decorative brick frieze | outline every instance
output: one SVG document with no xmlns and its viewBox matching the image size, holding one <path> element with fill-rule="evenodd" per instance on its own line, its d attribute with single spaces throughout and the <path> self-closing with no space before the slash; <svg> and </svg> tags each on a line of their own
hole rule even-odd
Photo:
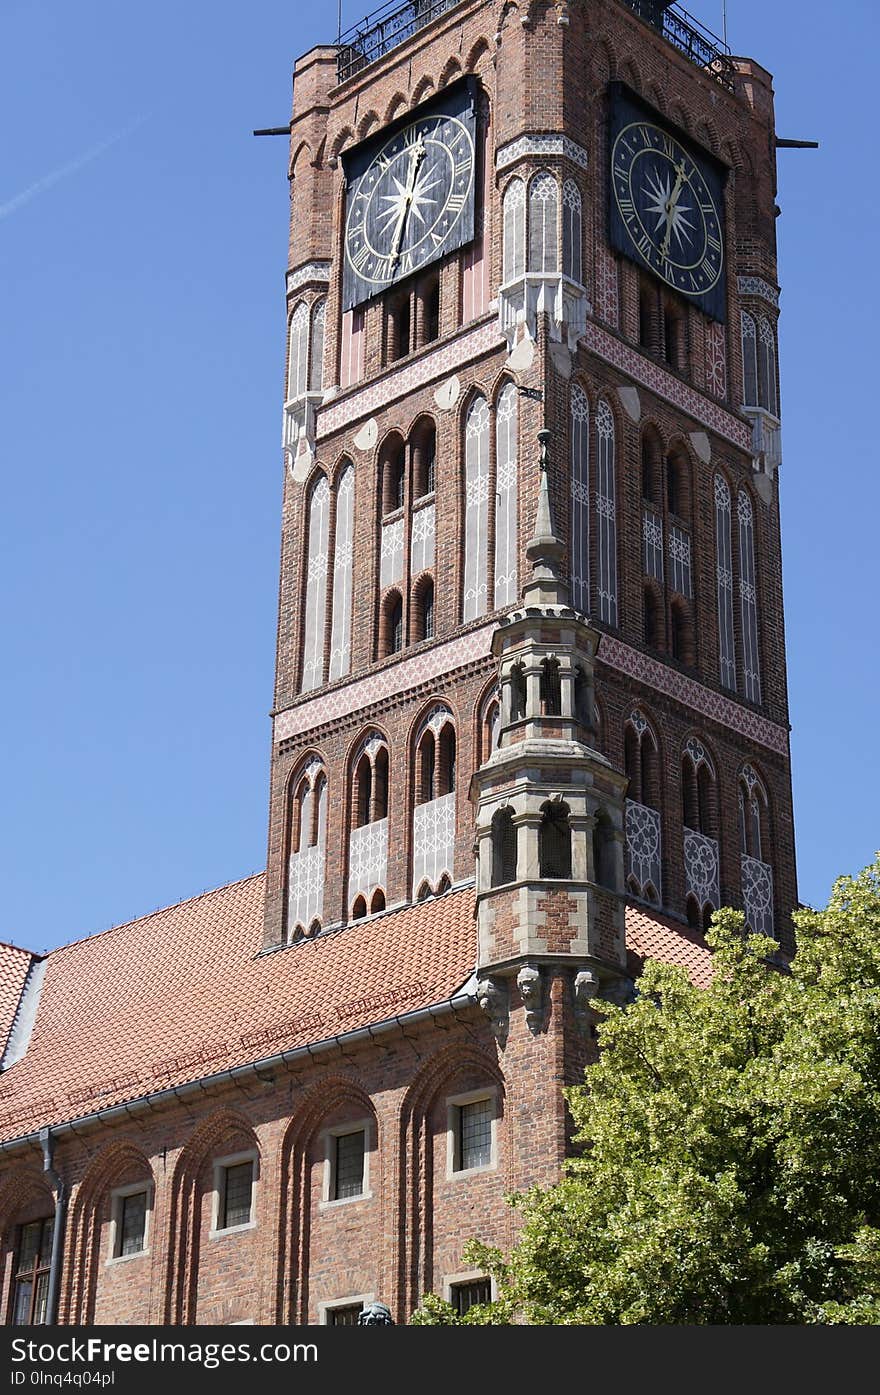
<svg viewBox="0 0 880 1395">
<path fill-rule="evenodd" d="M 501 147 L 496 153 L 496 169 L 500 172 L 521 159 L 529 157 L 543 158 L 547 156 L 565 157 L 583 169 L 587 169 L 589 165 L 588 153 L 584 147 L 568 137 L 561 134 L 548 133 L 524 134 Z"/>
<path fill-rule="evenodd" d="M 275 716 L 275 742 L 282 742 L 332 720 L 350 715 L 384 699 L 405 694 L 423 683 L 443 676 L 475 660 L 489 656 L 495 626 L 490 624 L 460 636 L 342 687 L 328 691 Z"/>
<path fill-rule="evenodd" d="M 738 279 L 738 290 L 740 295 L 752 296 L 762 300 L 775 309 L 778 309 L 780 300 L 780 292 L 762 278 L 755 276 L 740 275 Z"/>
<path fill-rule="evenodd" d="M 424 353 L 395 372 L 384 375 L 364 389 L 336 399 L 318 413 L 317 435 L 319 440 L 390 403 L 415 391 L 430 382 L 458 371 L 462 365 L 488 351 L 502 346 L 504 342 L 494 318 L 457 336 L 436 350 Z"/>
<path fill-rule="evenodd" d="M 589 349 L 657 395 L 684 411 L 688 416 L 706 426 L 744 451 L 751 452 L 751 433 L 747 425 L 739 420 L 712 400 L 688 385 L 637 350 L 603 329 L 594 322 L 589 322 L 581 340 Z"/>
<path fill-rule="evenodd" d="M 304 285 L 316 283 L 328 284 L 331 278 L 331 264 L 329 260 L 322 260 L 309 262 L 287 272 L 286 281 L 287 293 L 291 294 Z"/>
<path fill-rule="evenodd" d="M 599 650 L 599 658 L 611 667 L 686 705 L 696 712 L 783 756 L 788 754 L 788 734 L 786 729 L 743 706 L 729 699 L 611 636 L 603 634 Z"/>
</svg>

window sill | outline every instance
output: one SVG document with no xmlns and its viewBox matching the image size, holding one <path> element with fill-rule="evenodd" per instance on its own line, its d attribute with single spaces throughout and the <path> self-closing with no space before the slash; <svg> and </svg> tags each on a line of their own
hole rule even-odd
<svg viewBox="0 0 880 1395">
<path fill-rule="evenodd" d="M 150 1256 L 150 1249 L 143 1249 L 138 1251 L 127 1254 L 121 1254 L 108 1258 L 105 1263 L 105 1267 L 113 1267 Z"/>
<path fill-rule="evenodd" d="M 257 1225 L 256 1219 L 239 1225 L 221 1229 L 213 1229 L 209 1231 L 208 1238 L 210 1240 L 219 1239 L 249 1231 L 256 1229 Z"/>
<path fill-rule="evenodd" d="M 452 1171 L 447 1173 L 446 1181 L 456 1181 L 499 1171 L 497 1161 L 492 1163 L 476 1167 Z"/>
<path fill-rule="evenodd" d="M 330 1199 L 324 1199 L 319 1202 L 319 1212 L 328 1211 L 354 1203 L 371 1200 L 374 1197 L 372 1191 L 367 1191 L 349 1197 Z"/>
</svg>

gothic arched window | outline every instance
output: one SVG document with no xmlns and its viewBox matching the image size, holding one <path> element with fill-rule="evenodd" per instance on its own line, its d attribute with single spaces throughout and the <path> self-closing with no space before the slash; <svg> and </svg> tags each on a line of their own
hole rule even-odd
<svg viewBox="0 0 880 1395">
<path fill-rule="evenodd" d="M 774 932 L 774 897 L 772 868 L 770 864 L 770 847 L 767 793 L 759 776 L 752 766 L 748 764 L 741 769 L 738 780 L 738 807 L 741 861 L 742 893 L 747 925 L 755 933 L 772 936 Z"/>
<path fill-rule="evenodd" d="M 626 804 L 627 864 L 627 884 L 635 896 L 654 904 L 661 904 L 661 825 L 659 755 L 657 737 L 641 709 L 634 709 L 627 721 L 624 734 L 625 752 L 625 771 L 629 779 Z"/>
<path fill-rule="evenodd" d="M 774 416 L 778 417 L 778 402 L 776 356 L 776 338 L 772 324 L 766 316 L 760 316 L 758 322 L 757 360 L 758 364 L 758 403 Z"/>
<path fill-rule="evenodd" d="M 442 877 L 452 877 L 454 859 L 456 826 L 456 735 L 453 717 L 448 708 L 438 705 L 429 712 L 422 722 L 415 743 L 412 885 L 414 889 L 426 883 L 436 892 Z"/>
<path fill-rule="evenodd" d="M 494 607 L 498 608 L 515 603 L 518 595 L 517 582 L 518 576 L 517 553 L 518 549 L 517 522 L 518 489 L 517 478 L 518 450 L 518 395 L 514 383 L 507 382 L 498 396 L 496 407 L 496 478 Z"/>
<path fill-rule="evenodd" d="M 596 447 L 597 451 L 596 494 L 598 549 L 598 587 L 599 617 L 608 625 L 616 628 L 618 621 L 617 586 L 617 555 L 615 463 L 615 432 L 613 415 L 606 401 L 600 399 L 596 414 Z"/>
<path fill-rule="evenodd" d="M 575 384 L 571 392 L 570 430 L 571 434 L 571 582 L 573 606 L 583 613 L 590 613 L 590 537 L 589 456 L 589 407 L 586 395 L 581 387 Z"/>
<path fill-rule="evenodd" d="M 387 860 L 389 793 L 389 752 L 383 737 L 375 731 L 362 738 L 352 762 L 351 801 L 351 829 L 349 839 L 348 894 L 353 918 L 357 918 L 355 911 L 359 898 L 364 900 L 363 915 L 377 888 L 385 888 Z"/>
<path fill-rule="evenodd" d="M 732 691 L 737 692 L 735 631 L 734 624 L 734 587 L 731 530 L 731 498 L 729 486 L 723 476 L 716 474 L 714 480 L 716 539 L 716 568 L 719 638 L 719 668 L 721 685 Z"/>
<path fill-rule="evenodd" d="M 503 227 L 503 269 L 502 278 L 504 283 L 511 282 L 524 274 L 526 263 L 526 196 L 525 185 L 521 179 L 515 178 L 508 183 L 504 193 L 502 205 Z"/>
<path fill-rule="evenodd" d="M 528 271 L 540 273 L 555 273 L 559 267 L 558 250 L 559 188 L 556 178 L 547 171 L 541 171 L 530 180 L 528 194 Z"/>
<path fill-rule="evenodd" d="M 466 622 L 485 614 L 487 607 L 487 557 L 489 486 L 489 408 L 485 397 L 475 396 L 468 409 L 465 426 L 465 521 L 462 619 Z"/>
<path fill-rule="evenodd" d="M 563 247 L 563 274 L 579 284 L 583 282 L 582 255 L 582 204 L 580 192 L 576 183 L 572 180 L 566 180 L 563 187 L 562 209 L 563 213 L 562 239 Z"/>
<path fill-rule="evenodd" d="M 311 757 L 290 785 L 288 809 L 288 846 L 286 920 L 288 942 L 303 935 L 323 914 L 327 809 L 327 781 L 322 762 L 316 757 Z"/>
<path fill-rule="evenodd" d="M 338 477 L 336 487 L 335 544 L 333 560 L 333 587 L 329 678 L 330 682 L 349 673 L 351 658 L 351 631 L 355 471 L 352 462 L 346 460 Z"/>
<path fill-rule="evenodd" d="M 720 905 L 718 831 L 719 823 L 718 798 L 714 766 L 702 742 L 695 737 L 689 737 L 682 752 L 681 772 L 684 837 L 685 889 L 688 920 L 696 928 L 707 923 L 712 910 Z"/>
<path fill-rule="evenodd" d="M 308 496 L 307 515 L 307 532 L 306 583 L 303 618 L 302 675 L 301 692 L 309 691 L 321 685 L 324 679 L 324 652 L 326 619 L 330 502 L 330 489 L 326 477 L 322 474 L 314 483 Z"/>
<path fill-rule="evenodd" d="M 290 322 L 288 354 L 288 373 L 287 394 L 288 400 L 295 400 L 305 395 L 309 382 L 309 333 L 310 321 L 309 308 L 305 301 L 300 301 L 294 309 Z"/>
<path fill-rule="evenodd" d="M 743 642 L 743 667 L 744 691 L 746 698 L 755 703 L 761 703 L 758 605 L 753 512 L 751 498 L 745 490 L 739 490 L 737 501 L 737 510 L 739 534 L 740 590 Z"/>
<path fill-rule="evenodd" d="M 309 390 L 315 392 L 320 392 L 323 387 L 323 356 L 326 309 L 326 298 L 322 298 L 313 305 L 311 315 L 311 331 L 309 351 Z"/>
<path fill-rule="evenodd" d="M 757 346 L 757 326 L 753 316 L 745 311 L 741 315 L 744 406 L 759 406 Z"/>
</svg>

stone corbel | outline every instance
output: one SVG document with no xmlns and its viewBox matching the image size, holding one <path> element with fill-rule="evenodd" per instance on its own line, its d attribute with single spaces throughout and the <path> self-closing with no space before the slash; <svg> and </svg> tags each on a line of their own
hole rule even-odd
<svg viewBox="0 0 880 1395">
<path fill-rule="evenodd" d="M 502 1049 L 506 1044 L 509 1027 L 509 996 L 507 988 L 493 979 L 488 978 L 478 981 L 476 995 L 478 1005 L 488 1018 L 492 1032 Z"/>
<path fill-rule="evenodd" d="M 599 994 L 601 985 L 597 975 L 590 969 L 582 969 L 576 975 L 574 981 L 574 1006 L 575 1018 L 580 1030 L 586 1034 L 590 1026 L 590 1006 L 592 1002 Z"/>
<path fill-rule="evenodd" d="M 540 970 L 534 965 L 526 964 L 518 971 L 517 984 L 524 1007 L 527 1026 L 535 1036 L 540 1032 L 544 1018 L 543 985 Z"/>
</svg>

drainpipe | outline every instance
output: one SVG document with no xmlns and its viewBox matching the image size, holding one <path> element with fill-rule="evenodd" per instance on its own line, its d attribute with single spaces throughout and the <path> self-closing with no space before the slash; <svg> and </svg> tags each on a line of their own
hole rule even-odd
<svg viewBox="0 0 880 1395">
<path fill-rule="evenodd" d="M 51 1182 L 55 1195 L 55 1211 L 46 1307 L 46 1325 L 56 1325 L 57 1317 L 63 1247 L 63 1236 L 66 1207 L 66 1195 L 64 1183 L 54 1166 L 55 1139 L 49 1127 L 40 1130 L 39 1136 L 43 1154 L 43 1170 Z"/>
</svg>

